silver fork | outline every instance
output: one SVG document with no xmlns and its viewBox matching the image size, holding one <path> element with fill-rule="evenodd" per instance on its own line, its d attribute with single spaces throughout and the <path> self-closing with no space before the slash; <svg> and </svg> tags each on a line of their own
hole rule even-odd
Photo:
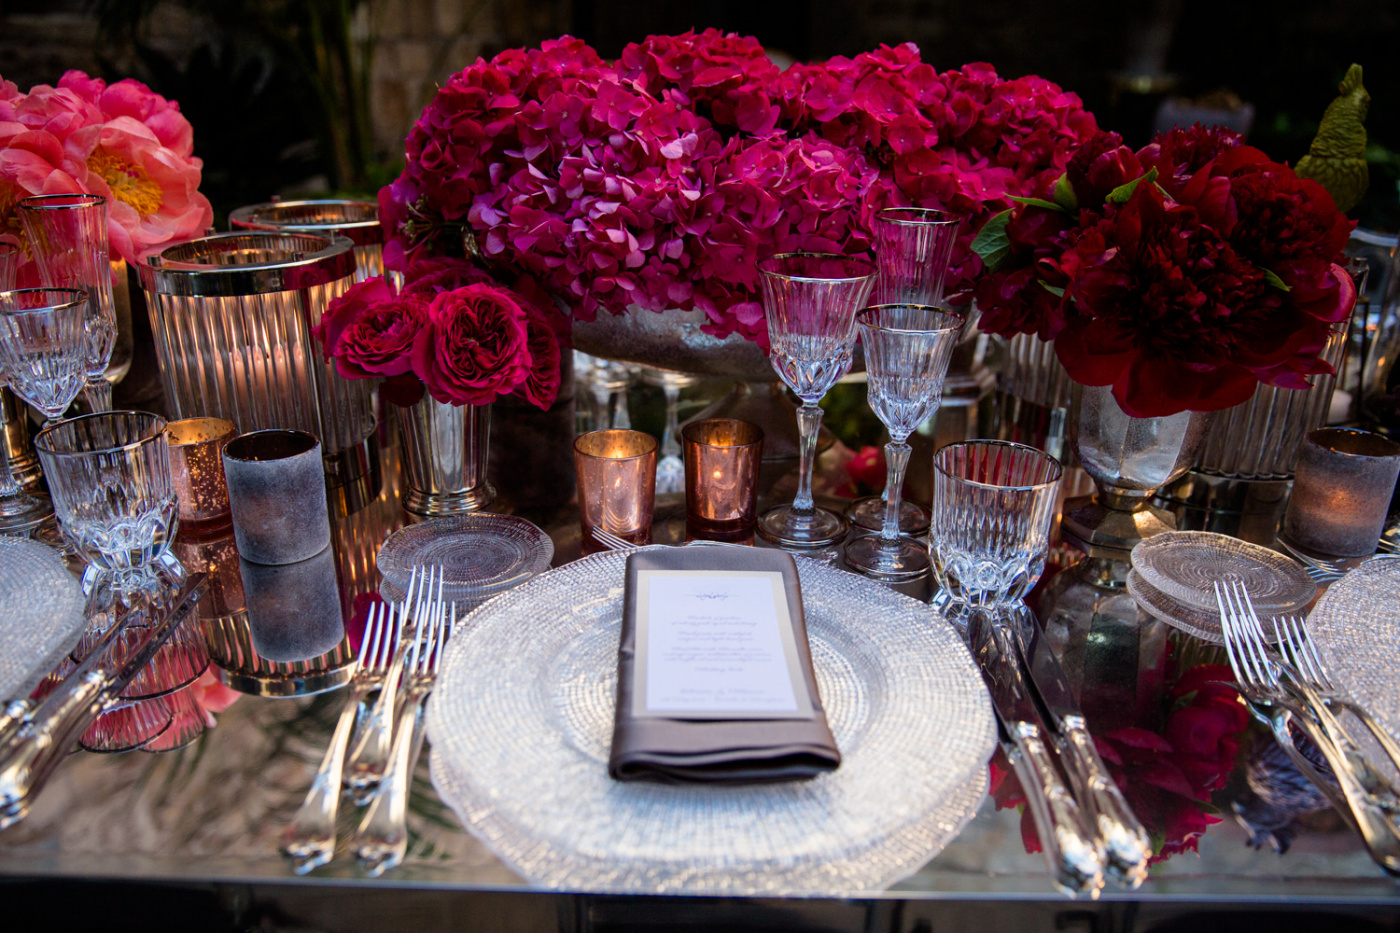
<svg viewBox="0 0 1400 933">
<path fill-rule="evenodd" d="M 397 694 L 409 646 L 400 638 L 396 640 L 397 649 L 387 674 L 382 678 L 380 692 L 361 726 L 346 766 L 346 778 L 355 806 L 364 806 L 369 803 L 384 776 L 390 757 L 393 720 L 397 705 Z M 399 609 L 400 623 L 399 631 L 400 637 L 410 614 L 417 620 L 424 611 L 434 580 L 434 570 L 415 567 L 411 572 L 404 600 Z M 440 574 L 437 583 L 441 589 Z"/>
<path fill-rule="evenodd" d="M 282 833 L 280 843 L 281 852 L 293 861 L 296 874 L 304 874 L 332 860 L 336 838 L 336 820 L 346 751 L 357 712 L 366 696 L 381 684 L 394 654 L 397 630 L 394 615 L 390 607 L 380 603 L 372 606 L 367 618 L 356 666 L 349 685 L 349 693 L 334 729 L 330 743 L 304 800 L 293 821 Z"/>
<path fill-rule="evenodd" d="M 398 717 L 388 771 L 352 841 L 352 847 L 365 870 L 373 877 L 401 863 L 407 850 L 406 809 L 412 772 L 420 745 L 424 723 L 423 707 L 435 681 L 439 659 L 455 624 L 456 604 L 446 608 L 439 599 L 429 607 L 427 631 L 420 637 L 417 631 L 411 648 L 412 658 L 407 667 L 406 698 Z"/>
<path fill-rule="evenodd" d="M 1400 745 L 1365 707 L 1353 701 L 1339 690 L 1327 674 L 1316 647 L 1301 617 L 1280 615 L 1272 620 L 1277 642 L 1284 658 L 1310 689 L 1329 706 L 1341 707 L 1357 717 L 1380 745 L 1394 767 L 1400 770 Z"/>
<path fill-rule="evenodd" d="M 1245 600 L 1243 588 L 1237 583 L 1228 588 L 1218 581 L 1214 584 L 1228 658 L 1243 696 L 1253 709 L 1264 712 L 1277 740 L 1302 773 L 1319 788 L 1358 831 L 1373 860 L 1389 874 L 1400 875 L 1400 833 L 1387 814 L 1360 783 L 1348 760 L 1320 721 L 1285 690 L 1279 680 L 1277 668 L 1264 651 L 1262 628 Z M 1325 756 L 1341 792 L 1320 776 L 1295 747 L 1288 726 L 1294 721 Z"/>
<path fill-rule="evenodd" d="M 626 550 L 637 549 L 639 545 L 626 540 L 607 530 L 596 526 L 591 533 L 595 540 L 611 550 Z"/>
</svg>

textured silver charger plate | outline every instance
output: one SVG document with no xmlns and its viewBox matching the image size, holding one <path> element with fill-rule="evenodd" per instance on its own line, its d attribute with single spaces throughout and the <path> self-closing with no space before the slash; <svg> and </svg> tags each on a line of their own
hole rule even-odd
<svg viewBox="0 0 1400 933">
<path fill-rule="evenodd" d="M 1146 584 L 1174 602 L 1211 616 L 1219 615 L 1212 583 L 1241 583 L 1246 587 L 1257 612 L 1287 613 L 1299 611 L 1316 595 L 1317 587 L 1301 565 L 1288 556 L 1261 546 L 1222 534 L 1200 531 L 1174 531 L 1151 536 L 1134 547 L 1131 556 L 1132 567 Z"/>
<path fill-rule="evenodd" d="M 597 554 L 545 574 L 481 607 L 450 642 L 427 714 L 433 784 L 469 830 L 524 878 L 549 887 L 603 892 L 851 894 L 881 889 L 919 869 L 962 829 L 984 798 L 996 727 L 984 685 L 960 637 L 937 611 L 865 579 L 804 558 L 797 561 L 815 670 L 826 713 L 844 759 L 839 769 L 810 781 L 737 787 L 616 783 L 606 774 L 614 711 L 626 552 Z"/>
<path fill-rule="evenodd" d="M 1327 671 L 1338 686 L 1371 711 L 1391 734 L 1400 740 L 1400 691 L 1397 687 L 1397 673 L 1400 669 L 1400 557 L 1372 558 L 1330 586 L 1307 619 L 1307 627 L 1317 644 Z"/>
<path fill-rule="evenodd" d="M 58 552 L 36 541 L 0 535 L 0 701 L 27 696 L 77 642 L 85 626 L 84 600 L 78 580 L 70 574 Z"/>
</svg>

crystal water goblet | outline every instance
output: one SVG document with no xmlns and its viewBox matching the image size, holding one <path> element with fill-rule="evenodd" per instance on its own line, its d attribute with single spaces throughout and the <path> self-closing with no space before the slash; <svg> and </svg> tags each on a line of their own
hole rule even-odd
<svg viewBox="0 0 1400 933">
<path fill-rule="evenodd" d="M 178 508 L 169 466 L 165 419 L 152 413 L 135 411 L 107 411 L 68 419 L 46 427 L 35 437 L 35 446 L 46 476 L 63 535 L 82 558 L 99 569 L 113 574 L 113 586 L 123 594 L 160 588 L 158 563 L 168 550 L 178 527 Z"/>
<path fill-rule="evenodd" d="M 847 525 L 842 517 L 815 505 L 812 494 L 812 475 L 822 414 L 818 402 L 828 389 L 850 369 L 855 339 L 855 313 L 864 305 L 874 285 L 876 268 L 864 259 L 822 253 L 779 254 L 759 262 L 760 280 L 771 348 L 770 360 L 780 378 L 803 402 L 797 411 L 800 437 L 799 484 L 793 503 L 766 510 L 757 526 L 762 537 L 786 548 L 807 549 L 830 546 L 844 538 Z"/>
<path fill-rule="evenodd" d="M 47 427 L 59 419 L 81 390 L 85 381 L 84 324 L 88 303 L 86 293 L 77 289 L 55 288 L 27 288 L 0 292 L 0 366 L 5 372 L 13 391 L 45 415 Z"/>
<path fill-rule="evenodd" d="M 875 290 L 874 303 L 943 307 L 945 284 L 953 248 L 962 223 L 962 217 L 941 210 L 911 207 L 893 207 L 877 211 L 872 224 L 879 274 Z M 880 495 L 857 498 L 847 507 L 846 516 L 853 526 L 873 530 L 883 527 L 888 491 Z M 928 528 L 929 513 L 916 503 L 902 499 L 899 514 L 900 530 L 906 534 L 921 535 Z"/>
<path fill-rule="evenodd" d="M 891 440 L 885 447 L 887 470 L 885 514 L 880 532 L 857 537 L 846 545 L 845 562 L 859 572 L 885 581 L 900 582 L 919 578 L 929 570 L 930 560 L 926 546 L 901 532 L 901 489 L 911 450 L 906 441 L 914 429 L 937 411 L 947 370 L 964 321 L 962 314 L 926 306 L 891 304 L 867 307 L 855 318 L 865 352 L 869 403 L 889 432 Z"/>
<path fill-rule="evenodd" d="M 939 598 L 986 606 L 1005 605 L 1024 598 L 1041 575 L 1049 548 L 1049 534 L 1055 515 L 1063 469 L 1057 459 L 1033 447 L 1003 441 L 975 440 L 943 446 L 934 454 L 933 504 L 929 540 L 934 572 L 941 587 Z"/>
<path fill-rule="evenodd" d="M 8 445 L 0 437 L 0 533 L 22 533 L 32 528 L 53 512 L 46 497 L 33 495 L 26 492 L 14 478 L 9 461 Z M 7 292 L 13 289 L 21 252 L 16 244 L 0 241 L 0 292 Z M 0 354 L 0 390 L 6 385 L 2 354 Z"/>
<path fill-rule="evenodd" d="M 44 286 L 86 290 L 89 299 L 85 327 L 84 353 L 87 379 L 83 394 L 93 412 L 111 409 L 112 385 L 104 378 L 117 340 L 117 320 L 113 295 L 108 232 L 109 203 L 105 197 L 89 194 L 48 194 L 27 197 L 17 203 L 17 213 L 23 221 Z"/>
</svg>

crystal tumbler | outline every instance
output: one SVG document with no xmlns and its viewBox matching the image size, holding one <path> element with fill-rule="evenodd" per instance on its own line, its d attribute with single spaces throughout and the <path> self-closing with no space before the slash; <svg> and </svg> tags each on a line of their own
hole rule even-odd
<svg viewBox="0 0 1400 933">
<path fill-rule="evenodd" d="M 168 247 L 142 257 L 141 270 L 166 397 L 174 415 L 183 418 L 206 416 L 230 420 L 243 432 L 280 428 L 306 432 L 320 438 L 325 454 L 337 455 L 360 444 L 375 428 L 373 381 L 342 379 L 312 333 L 330 301 L 342 294 L 354 282 L 355 260 L 350 241 L 309 235 L 254 232 L 211 236 Z"/>
<path fill-rule="evenodd" d="M 167 552 L 178 525 L 177 504 L 170 475 L 164 419 L 152 413 L 135 411 L 108 411 L 66 420 L 43 429 L 34 440 L 44 470 L 63 535 L 87 562 L 115 573 L 118 588 L 138 587 L 155 561 Z"/>
<path fill-rule="evenodd" d="M 1029 592 L 1043 571 L 1062 473 L 1059 461 L 1036 448 L 1000 441 L 976 440 L 944 446 L 935 454 L 930 543 L 934 572 L 942 589 L 951 599 L 983 605 L 997 605 L 1019 600 Z"/>
<path fill-rule="evenodd" d="M 758 476 L 762 461 L 763 432 L 758 426 L 745 421 L 730 419 L 709 419 L 689 423 L 683 430 L 687 539 L 751 543 L 755 531 Z"/>
<path fill-rule="evenodd" d="M 298 200 L 270 202 L 240 207 L 229 213 L 229 222 L 231 229 L 311 234 L 328 238 L 339 236 L 347 238 L 353 243 L 356 262 L 355 282 L 359 282 L 384 273 L 382 256 L 384 232 L 379 220 L 377 202 L 354 200 Z"/>
<path fill-rule="evenodd" d="M 608 549 L 594 538 L 593 529 L 600 528 L 637 545 L 650 544 L 653 517 L 658 443 L 651 435 L 631 430 L 606 430 L 592 432 L 579 436 L 574 445 L 583 551 L 586 555 Z"/>
</svg>

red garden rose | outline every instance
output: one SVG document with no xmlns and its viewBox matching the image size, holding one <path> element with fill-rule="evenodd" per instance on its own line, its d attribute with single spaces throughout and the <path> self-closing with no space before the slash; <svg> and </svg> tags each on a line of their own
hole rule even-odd
<svg viewBox="0 0 1400 933">
<path fill-rule="evenodd" d="M 318 324 L 312 330 L 313 335 L 321 342 L 323 355 L 328 361 L 332 358 L 344 331 L 352 324 L 371 310 L 376 304 L 393 299 L 395 295 L 393 288 L 383 277 L 374 277 L 353 285 L 343 294 L 331 301 Z"/>
<path fill-rule="evenodd" d="M 413 367 L 433 397 L 443 403 L 480 405 L 489 404 L 502 394 L 508 394 L 528 378 L 530 361 L 527 340 L 527 320 L 525 310 L 503 289 L 484 284 L 474 284 L 438 294 L 428 305 L 426 321 L 415 340 L 412 352 Z"/>
<path fill-rule="evenodd" d="M 406 294 L 374 304 L 344 329 L 334 351 L 337 369 L 342 376 L 352 379 L 380 376 L 401 376 L 409 373 L 411 366 L 410 354 L 416 338 L 428 317 L 428 302 L 419 295 Z"/>
</svg>

